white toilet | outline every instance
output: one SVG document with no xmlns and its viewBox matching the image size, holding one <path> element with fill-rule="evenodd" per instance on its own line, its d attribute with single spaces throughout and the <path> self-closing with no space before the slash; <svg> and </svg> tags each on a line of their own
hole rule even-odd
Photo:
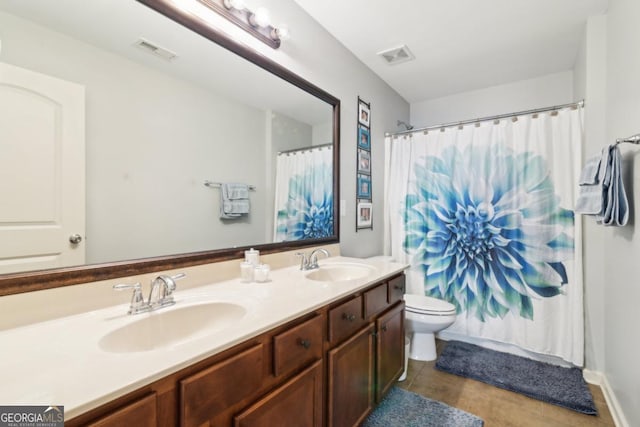
<svg viewBox="0 0 640 427">
<path fill-rule="evenodd" d="M 454 305 L 446 301 L 427 296 L 410 294 L 404 294 L 406 318 L 406 332 L 411 335 L 410 350 L 409 358 L 422 361 L 431 361 L 436 359 L 435 333 L 436 333 L 452 325 L 456 319 L 456 310 Z"/>
</svg>

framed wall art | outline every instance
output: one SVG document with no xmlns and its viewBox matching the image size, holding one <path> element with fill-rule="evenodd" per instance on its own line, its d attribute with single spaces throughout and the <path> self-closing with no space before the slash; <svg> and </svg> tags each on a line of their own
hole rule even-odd
<svg viewBox="0 0 640 427">
<path fill-rule="evenodd" d="M 358 152 L 358 165 L 357 172 L 361 174 L 369 174 L 370 176 L 371 170 L 370 155 L 370 151 L 359 149 Z"/>
<path fill-rule="evenodd" d="M 358 178 L 357 199 L 371 199 L 371 177 L 368 175 L 358 174 Z"/>
<path fill-rule="evenodd" d="M 363 229 L 372 229 L 372 188 L 371 127 L 371 105 L 358 97 L 357 139 L 357 161 L 356 174 L 357 178 L 356 189 L 356 231 Z"/>
<path fill-rule="evenodd" d="M 357 228 L 370 228 L 372 225 L 372 202 L 359 202 L 357 205 Z"/>
</svg>

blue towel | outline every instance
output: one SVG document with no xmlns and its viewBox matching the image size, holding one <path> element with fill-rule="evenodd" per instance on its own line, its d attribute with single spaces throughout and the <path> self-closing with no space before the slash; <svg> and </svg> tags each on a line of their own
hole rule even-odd
<svg viewBox="0 0 640 427">
<path fill-rule="evenodd" d="M 249 187 L 247 184 L 235 183 L 222 183 L 220 190 L 220 218 L 225 219 L 237 219 L 243 216 L 249 214 L 250 210 L 249 195 Z"/>
<path fill-rule="evenodd" d="M 622 179 L 620 151 L 616 144 L 603 148 L 601 154 L 588 159 L 582 171 L 579 182 L 579 192 L 574 212 L 589 215 L 594 215 L 598 223 L 609 226 L 623 226 L 627 224 L 629 215 L 629 207 Z"/>
</svg>

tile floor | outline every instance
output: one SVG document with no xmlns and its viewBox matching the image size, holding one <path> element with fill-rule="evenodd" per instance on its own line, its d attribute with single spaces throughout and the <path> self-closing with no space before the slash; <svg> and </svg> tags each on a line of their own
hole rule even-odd
<svg viewBox="0 0 640 427">
<path fill-rule="evenodd" d="M 422 362 L 410 360 L 407 378 L 404 382 L 397 383 L 400 387 L 471 413 L 483 419 L 485 427 L 593 427 L 615 426 L 600 387 L 589 384 L 598 412 L 598 416 L 586 415 L 533 399 L 480 382 L 435 370 L 435 362 Z M 437 347 L 439 352 L 446 343 L 438 340 Z"/>
</svg>

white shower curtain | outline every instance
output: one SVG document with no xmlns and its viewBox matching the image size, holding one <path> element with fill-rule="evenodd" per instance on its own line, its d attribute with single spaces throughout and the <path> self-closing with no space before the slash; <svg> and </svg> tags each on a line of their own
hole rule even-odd
<svg viewBox="0 0 640 427">
<path fill-rule="evenodd" d="M 331 145 L 292 152 L 279 153 L 277 157 L 276 168 L 274 227 L 274 242 L 329 237 L 333 235 L 333 149 Z"/>
<path fill-rule="evenodd" d="M 443 333 L 443 337 L 461 339 L 495 348 L 495 343 L 505 343 L 540 355 L 553 356 L 578 366 L 583 366 L 583 307 L 581 235 L 580 221 L 574 221 L 573 207 L 581 157 L 582 110 L 565 109 L 555 114 L 546 113 L 503 120 L 496 125 L 491 120 L 459 129 L 455 127 L 387 139 L 385 238 L 386 251 L 399 261 L 412 264 L 407 274 L 408 292 L 427 295 L 447 300 L 457 306 L 457 321 Z"/>
</svg>

